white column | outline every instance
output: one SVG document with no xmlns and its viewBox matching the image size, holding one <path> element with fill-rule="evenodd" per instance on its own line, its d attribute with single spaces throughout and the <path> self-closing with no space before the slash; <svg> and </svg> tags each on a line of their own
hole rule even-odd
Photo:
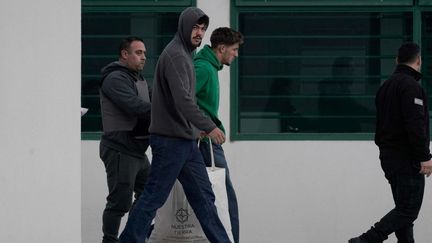
<svg viewBox="0 0 432 243">
<path fill-rule="evenodd" d="M 3 242 L 15 242 L 74 243 L 81 242 L 81 226 L 80 213 L 81 209 L 80 186 L 81 169 L 80 156 L 80 63 L 81 50 L 80 34 L 80 1 L 68 0 L 47 0 L 43 1 L 0 1 L 0 51 L 2 55 L 0 69 L 0 160 L 0 234 Z"/>
<path fill-rule="evenodd" d="M 208 15 L 210 19 L 210 23 L 204 39 L 202 44 L 210 44 L 210 37 L 213 30 L 219 27 L 230 27 L 230 0 L 197 0 L 197 7 L 201 9 Z M 229 139 L 230 123 L 230 67 L 225 66 L 219 73 L 220 89 L 220 101 L 219 116 L 225 128 L 227 134 L 226 134 Z"/>
</svg>

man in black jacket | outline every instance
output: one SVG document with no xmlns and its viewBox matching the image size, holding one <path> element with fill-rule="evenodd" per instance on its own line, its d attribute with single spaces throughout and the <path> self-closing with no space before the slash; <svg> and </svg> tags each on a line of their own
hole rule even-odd
<svg viewBox="0 0 432 243">
<path fill-rule="evenodd" d="M 147 83 L 141 75 L 146 59 L 146 49 L 142 39 L 135 37 L 129 37 L 122 40 L 119 50 L 119 60 L 111 63 L 102 69 L 102 77 L 100 92 L 100 101 L 104 134 L 101 139 L 100 146 L 100 156 L 104 163 L 106 170 L 109 193 L 105 209 L 103 213 L 103 243 L 118 242 L 118 234 L 121 218 L 131 209 L 133 192 L 137 199 L 143 190 L 149 171 L 149 162 L 145 152 L 149 145 L 148 136 L 148 129 L 150 122 L 150 93 Z"/>
<path fill-rule="evenodd" d="M 421 59 L 419 45 L 412 43 L 405 43 L 398 49 L 397 65 L 396 69 L 392 75 L 379 89 L 376 96 L 376 104 L 377 112 L 375 142 L 379 148 L 381 164 L 384 173 L 391 186 L 395 207 L 368 231 L 359 237 L 351 239 L 349 243 L 380 243 L 387 239 L 390 234 L 395 233 L 399 243 L 414 243 L 413 224 L 419 213 L 423 198 L 425 183 L 425 175 L 429 176 L 432 172 L 432 163 L 430 151 L 428 102 L 427 96 L 423 89 L 418 82 L 422 76 L 419 72 L 421 68 Z"/>
</svg>

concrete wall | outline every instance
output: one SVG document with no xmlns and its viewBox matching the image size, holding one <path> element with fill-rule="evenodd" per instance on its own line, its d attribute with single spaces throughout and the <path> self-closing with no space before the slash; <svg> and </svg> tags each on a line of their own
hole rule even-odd
<svg viewBox="0 0 432 243">
<path fill-rule="evenodd" d="M 288 243 L 343 242 L 367 229 L 377 220 L 393 207 L 390 189 L 381 171 L 377 157 L 377 149 L 371 141 L 356 142 L 350 141 L 333 142 L 329 141 L 297 141 L 289 142 L 273 141 L 271 142 L 229 142 L 224 146 L 229 160 L 232 178 L 239 200 L 241 227 L 241 241 L 249 243 Z M 83 243 L 95 242 L 100 236 L 100 216 L 103 208 L 106 189 L 103 164 L 98 157 L 98 141 L 82 141 L 83 159 Z M 418 242 L 429 242 L 430 237 L 429 227 L 432 223 L 432 197 L 431 182 L 428 178 L 423 208 L 415 227 Z M 390 242 L 396 242 L 392 235 Z"/>
<path fill-rule="evenodd" d="M 46 0 L 42 1 L 0 1 L 0 50 L 1 56 L 0 75 L 0 145 L 0 234 L 3 242 L 22 243 L 26 242 L 55 243 L 74 243 L 81 242 L 80 192 L 81 176 L 80 149 L 80 59 L 81 52 L 80 35 L 80 1 L 70 0 Z"/>
<path fill-rule="evenodd" d="M 241 227 L 241 243 L 288 243 L 343 242 L 367 229 L 393 207 L 389 185 L 384 178 L 380 168 L 377 149 L 372 141 L 228 141 L 224 146 L 229 161 L 232 178 L 239 200 Z M 83 243 L 97 242 L 101 236 L 101 215 L 107 190 L 103 165 L 98 156 L 98 141 L 82 141 L 83 201 Z M 197 0 L 198 7 L 202 8 L 210 17 L 210 24 L 204 43 L 208 43 L 209 36 L 214 28 L 221 26 L 229 26 L 229 0 Z M 432 189 L 431 179 L 428 179 L 423 209 L 415 227 L 418 242 L 429 242 L 432 222 Z M 230 89 L 229 68 L 225 68 L 220 72 L 221 90 L 221 106 L 220 115 L 229 132 L 229 100 Z M 395 243 L 393 235 L 388 242 Z"/>
</svg>

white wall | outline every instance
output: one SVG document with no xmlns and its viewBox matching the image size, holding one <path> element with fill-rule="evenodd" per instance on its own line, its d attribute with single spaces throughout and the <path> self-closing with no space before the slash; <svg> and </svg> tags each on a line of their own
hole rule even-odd
<svg viewBox="0 0 432 243">
<path fill-rule="evenodd" d="M 0 159 L 0 234 L 3 242 L 77 243 L 81 241 L 80 194 L 81 173 L 80 152 L 80 60 L 81 53 L 80 34 L 80 1 L 70 0 L 47 0 L 43 1 L 0 1 L 0 50 L 1 56 L 0 77 Z"/>
<path fill-rule="evenodd" d="M 102 213 L 106 202 L 105 199 L 108 193 L 105 170 L 103 163 L 99 157 L 99 141 L 82 141 L 81 145 L 82 155 L 82 192 L 82 210 L 81 214 L 82 220 L 82 243 L 90 243 L 101 242 L 102 238 Z M 124 228 L 124 221 L 122 226 Z"/>
<path fill-rule="evenodd" d="M 366 230 L 393 207 L 390 189 L 380 169 L 375 145 L 370 141 L 355 142 L 351 141 L 268 141 L 266 142 L 230 142 L 224 145 L 229 160 L 232 179 L 238 195 L 240 211 L 241 229 L 241 242 L 252 243 L 303 243 L 326 242 L 346 242 L 349 237 L 356 236 Z M 100 228 L 100 216 L 103 209 L 106 190 L 104 168 L 98 157 L 98 141 L 82 141 L 83 157 L 83 243 L 95 242 L 101 237 Z M 430 206 L 432 202 L 431 179 L 428 179 L 423 209 L 415 227 L 417 242 L 430 242 L 430 232 L 429 228 L 432 223 L 432 210 Z M 395 243 L 393 235 L 388 242 Z"/>
<path fill-rule="evenodd" d="M 229 163 L 232 179 L 237 191 L 240 207 L 241 243 L 287 243 L 344 242 L 368 229 L 375 221 L 379 219 L 393 207 L 389 185 L 384 178 L 380 168 L 377 149 L 372 141 L 238 141 L 227 142 L 224 146 Z M 97 242 L 100 238 L 101 214 L 103 209 L 106 190 L 105 173 L 102 163 L 98 157 L 98 141 L 82 141 L 83 191 L 83 243 Z M 210 25 L 204 42 L 208 44 L 208 39 L 213 29 L 222 26 L 229 26 L 229 0 L 197 0 L 198 6 L 210 16 Z M 415 227 L 417 242 L 429 242 L 432 222 L 432 189 L 431 179 L 428 179 L 423 209 Z M 221 93 L 221 106 L 220 115 L 229 132 L 229 100 L 230 88 L 229 69 L 225 67 L 220 73 Z M 393 235 L 388 242 L 395 243 Z"/>
</svg>

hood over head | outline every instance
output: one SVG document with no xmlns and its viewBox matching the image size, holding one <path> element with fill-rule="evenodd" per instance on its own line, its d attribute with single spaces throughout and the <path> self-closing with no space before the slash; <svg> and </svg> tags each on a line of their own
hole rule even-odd
<svg viewBox="0 0 432 243">
<path fill-rule="evenodd" d="M 188 50 L 192 52 L 196 49 L 196 47 L 192 45 L 191 39 L 192 29 L 195 24 L 197 24 L 199 19 L 204 18 L 204 22 L 208 27 L 209 23 L 209 18 L 201 9 L 194 7 L 189 7 L 184 10 L 183 11 L 180 15 L 178 23 L 178 28 L 176 36 L 178 36 L 181 40 L 183 44 L 187 49 Z"/>
</svg>

